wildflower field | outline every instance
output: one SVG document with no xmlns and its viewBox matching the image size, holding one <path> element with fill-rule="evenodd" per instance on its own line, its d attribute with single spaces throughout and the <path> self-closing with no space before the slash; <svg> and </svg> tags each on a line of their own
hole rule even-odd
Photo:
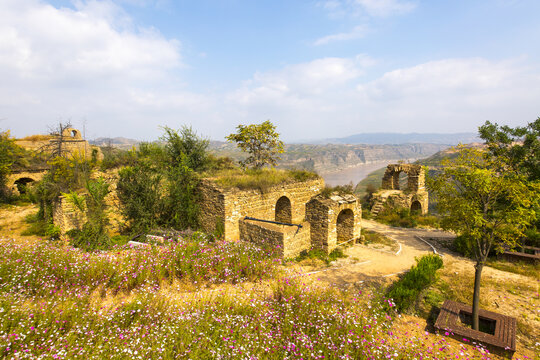
<svg viewBox="0 0 540 360">
<path fill-rule="evenodd" d="M 319 285 L 302 277 L 293 278 L 272 252 L 245 243 L 213 242 L 187 240 L 165 246 L 132 249 L 126 247 L 107 252 L 89 253 L 52 243 L 20 244 L 12 240 L 0 240 L 0 358 L 87 359 L 165 359 L 180 358 L 203 359 L 456 359 L 491 358 L 481 347 L 463 345 L 426 332 L 409 333 L 394 326 L 396 315 L 393 310 L 393 302 L 372 291 L 351 290 L 345 291 Z"/>
</svg>

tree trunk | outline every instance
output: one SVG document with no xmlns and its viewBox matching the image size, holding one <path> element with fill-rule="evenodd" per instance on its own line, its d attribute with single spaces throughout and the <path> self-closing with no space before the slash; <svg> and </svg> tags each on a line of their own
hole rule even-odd
<svg viewBox="0 0 540 360">
<path fill-rule="evenodd" d="M 475 277 L 473 297 L 472 314 L 472 326 L 473 330 L 479 330 L 479 304 L 480 292 L 481 274 L 484 264 L 482 261 L 477 261 L 475 268 Z"/>
</svg>

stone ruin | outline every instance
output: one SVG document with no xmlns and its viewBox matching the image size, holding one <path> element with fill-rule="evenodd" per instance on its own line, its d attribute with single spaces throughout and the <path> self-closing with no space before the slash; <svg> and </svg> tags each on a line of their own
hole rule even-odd
<svg viewBox="0 0 540 360">
<path fill-rule="evenodd" d="M 409 164 L 389 164 L 383 176 L 381 190 L 373 194 L 371 213 L 375 218 L 379 212 L 388 207 L 401 208 L 406 208 L 420 213 L 424 215 L 428 212 L 429 199 L 427 190 L 425 188 L 425 170 L 421 165 Z M 402 190 L 400 187 L 400 176 L 403 172 L 407 178 L 406 185 Z"/>
<path fill-rule="evenodd" d="M 62 143 L 63 153 L 70 155 L 81 154 L 84 158 L 89 159 L 94 156 L 99 160 L 103 160 L 103 155 L 98 147 L 90 145 L 87 141 L 83 139 L 80 131 L 73 128 L 65 128 L 62 133 Z M 12 172 L 8 178 L 7 187 L 16 195 L 24 193 L 27 187 L 42 179 L 48 168 L 40 169 L 23 169 Z M 27 150 L 38 152 L 50 152 L 59 137 L 45 135 L 34 139 L 24 139 L 26 138 L 14 140 L 16 144 Z"/>
<path fill-rule="evenodd" d="M 318 179 L 277 184 L 264 192 L 257 190 L 223 189 L 210 179 L 203 180 L 200 185 L 200 225 L 208 233 L 221 232 L 225 240 L 234 241 L 239 239 L 260 244 L 269 244 L 277 248 L 282 256 L 288 258 L 295 257 L 305 250 L 320 249 L 329 253 L 340 243 L 351 241 L 360 238 L 361 208 L 359 202 L 353 195 L 323 197 L 320 193 L 324 186 L 324 180 Z M 283 224 L 270 223 L 265 221 L 278 222 Z"/>
</svg>

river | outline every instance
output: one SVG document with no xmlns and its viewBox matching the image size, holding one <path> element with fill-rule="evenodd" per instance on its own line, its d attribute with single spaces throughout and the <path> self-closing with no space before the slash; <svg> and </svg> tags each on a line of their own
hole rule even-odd
<svg viewBox="0 0 540 360">
<path fill-rule="evenodd" d="M 383 161 L 376 162 L 365 164 L 361 164 L 341 170 L 332 172 L 324 173 L 321 172 L 320 174 L 324 179 L 326 184 L 331 186 L 342 185 L 346 185 L 352 182 L 354 187 L 370 173 L 378 169 L 386 167 L 389 164 L 397 162 L 397 160 L 385 160 Z M 417 159 L 410 159 L 411 162 Z"/>
</svg>

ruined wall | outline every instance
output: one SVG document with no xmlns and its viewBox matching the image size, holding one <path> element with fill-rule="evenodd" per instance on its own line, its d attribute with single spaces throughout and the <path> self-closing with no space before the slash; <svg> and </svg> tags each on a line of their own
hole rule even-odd
<svg viewBox="0 0 540 360">
<path fill-rule="evenodd" d="M 284 196 L 289 199 L 291 207 L 290 211 L 292 223 L 302 223 L 306 217 L 305 205 L 311 198 L 319 193 L 324 187 L 324 179 L 319 179 L 279 184 L 262 193 L 258 190 L 221 189 L 210 180 L 206 179 L 202 181 L 199 188 L 201 193 L 201 209 L 200 222 L 204 230 L 208 232 L 213 232 L 219 224 L 219 218 L 224 222 L 225 240 L 237 240 L 240 236 L 239 221 L 247 216 L 269 220 L 275 220 L 276 205 L 279 199 Z"/>
<path fill-rule="evenodd" d="M 72 229 L 81 228 L 86 221 L 86 216 L 77 209 L 71 204 L 61 195 L 53 204 L 53 223 L 60 228 L 62 234 Z"/>
<path fill-rule="evenodd" d="M 356 198 L 352 195 L 338 196 L 340 195 L 334 195 L 327 199 L 318 196 L 309 201 L 306 207 L 306 219 L 310 224 L 311 247 L 323 250 L 329 253 L 341 242 L 359 238 L 361 234 L 361 206 Z"/>
<path fill-rule="evenodd" d="M 104 157 L 99 147 L 91 145 L 86 140 L 82 139 L 82 135 L 80 131 L 76 129 L 70 128 L 64 130 L 62 137 L 62 146 L 63 152 L 67 152 L 69 154 L 73 154 L 77 153 L 82 155 L 89 160 L 92 156 L 94 151 L 97 160 L 102 160 Z M 43 151 L 48 152 L 53 148 L 57 137 L 44 135 L 42 136 L 35 136 L 34 138 L 30 137 L 26 139 L 19 139 L 15 140 L 16 144 L 28 150 L 35 151 Z"/>
<path fill-rule="evenodd" d="M 427 214 L 428 211 L 429 199 L 428 193 L 425 187 L 425 171 L 421 165 L 409 164 L 389 164 L 382 179 L 382 189 L 373 194 L 371 211 L 372 215 L 376 217 L 384 208 L 406 208 L 415 211 L 420 211 L 421 214 Z M 403 189 L 400 188 L 399 177 L 402 172 L 407 173 L 407 186 Z"/>
<path fill-rule="evenodd" d="M 306 222 L 302 223 L 302 227 L 280 225 L 264 223 L 251 220 L 242 220 L 239 222 L 240 238 L 242 240 L 260 244 L 268 245 L 277 249 L 280 255 L 285 258 L 293 258 L 297 256 L 304 250 L 310 250 L 310 224 Z"/>
<path fill-rule="evenodd" d="M 40 181 L 46 173 L 46 171 L 23 171 L 21 172 L 16 172 L 9 175 L 7 180 L 6 185 L 11 191 L 14 195 L 19 195 L 19 190 L 16 184 L 17 181 L 21 179 L 31 179 L 33 183 Z M 29 183 L 30 186 L 34 184 Z"/>
<path fill-rule="evenodd" d="M 382 183 L 382 189 L 387 190 L 400 190 L 412 192 L 425 191 L 425 173 L 421 165 L 409 164 L 389 164 L 383 176 Z M 399 176 L 401 172 L 406 173 L 408 178 L 407 188 L 403 189 L 400 189 L 399 180 Z"/>
</svg>

